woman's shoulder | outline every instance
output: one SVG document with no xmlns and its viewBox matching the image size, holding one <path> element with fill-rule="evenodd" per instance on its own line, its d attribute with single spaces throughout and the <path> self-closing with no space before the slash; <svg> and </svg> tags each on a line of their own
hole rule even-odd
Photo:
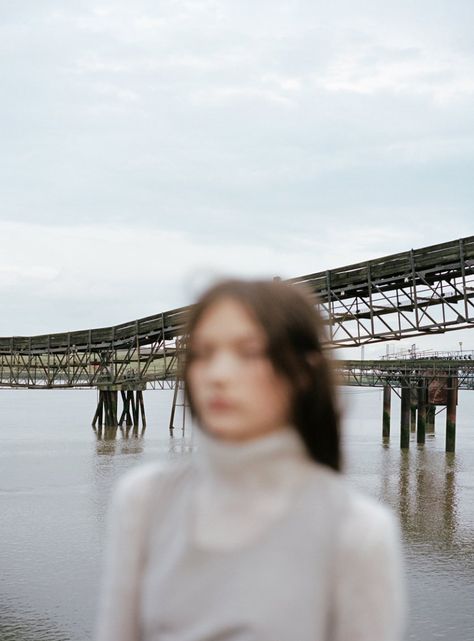
<svg viewBox="0 0 474 641">
<path fill-rule="evenodd" d="M 347 493 L 348 497 L 346 519 L 347 529 L 360 532 L 367 538 L 370 533 L 375 533 L 380 532 L 387 533 L 399 527 L 398 517 L 392 507 L 371 495 L 350 485 L 349 481 L 345 479 L 345 483 L 348 488 Z"/>
<path fill-rule="evenodd" d="M 395 538 L 400 536 L 398 517 L 392 507 L 354 486 L 350 478 L 344 473 L 338 472 L 326 466 L 319 466 L 316 480 L 319 484 L 324 479 L 328 501 L 335 506 L 339 506 L 339 529 L 341 541 L 348 544 L 358 539 L 367 541 L 371 538 L 391 536 Z"/>
<path fill-rule="evenodd" d="M 334 610 L 334 638 L 355 640 L 370 639 L 399 639 L 403 637 L 408 608 L 406 597 L 405 560 L 399 517 L 394 508 L 355 486 L 352 479 L 344 474 L 333 471 L 325 476 L 334 492 L 328 496 L 330 504 L 339 507 L 333 514 L 336 518 L 331 523 L 331 543 L 332 549 L 331 576 Z"/>
<path fill-rule="evenodd" d="M 402 534 L 399 518 L 395 511 L 392 507 L 371 495 L 353 486 L 349 480 L 343 476 L 341 480 L 345 496 L 340 516 L 338 532 L 336 538 L 339 550 L 349 559 L 371 559 L 371 563 L 388 561 L 389 558 L 401 560 L 403 555 L 402 548 Z"/>
</svg>

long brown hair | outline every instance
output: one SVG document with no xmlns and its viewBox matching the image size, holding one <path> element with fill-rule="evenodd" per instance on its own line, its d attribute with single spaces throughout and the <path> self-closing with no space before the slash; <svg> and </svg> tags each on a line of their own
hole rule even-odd
<svg viewBox="0 0 474 641">
<path fill-rule="evenodd" d="M 324 323 L 315 305 L 318 299 L 307 289 L 301 286 L 290 285 L 278 280 L 249 280 L 229 278 L 219 281 L 207 289 L 190 309 L 186 330 L 187 337 L 182 370 L 186 399 L 193 417 L 197 417 L 188 381 L 188 371 L 192 358 L 189 339 L 204 311 L 211 305 L 223 297 L 231 297 L 247 308 L 265 332 L 268 342 L 268 355 L 276 372 L 285 376 L 290 383 L 292 391 L 292 423 L 299 433 L 311 457 L 316 461 L 341 472 L 340 423 L 330 359 L 323 352 L 322 347 L 325 340 Z"/>
</svg>

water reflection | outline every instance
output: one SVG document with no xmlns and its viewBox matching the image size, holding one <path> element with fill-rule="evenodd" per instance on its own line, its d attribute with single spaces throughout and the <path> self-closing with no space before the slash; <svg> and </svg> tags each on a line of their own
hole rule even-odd
<svg viewBox="0 0 474 641">
<path fill-rule="evenodd" d="M 459 470 L 459 458 L 453 453 L 435 450 L 427 445 L 418 445 L 413 436 L 410 450 L 399 450 L 392 436 L 392 441 L 386 438 L 381 441 L 384 454 L 380 462 L 380 478 L 370 480 L 371 486 L 380 484 L 375 492 L 398 513 L 406 542 L 428 544 L 435 550 L 452 550 L 454 545 L 460 543 L 458 505 L 457 477 Z M 132 455 L 138 461 L 142 454 L 151 454 L 149 443 L 145 452 L 145 428 L 96 428 L 96 452 L 98 456 L 95 465 L 99 485 L 103 488 L 105 475 L 107 485 L 129 466 L 125 463 L 117 469 L 111 469 L 109 462 L 100 463 L 100 458 Z M 160 460 L 175 458 L 190 454 L 194 448 L 193 431 L 190 425 L 186 434 L 179 430 L 179 435 L 169 434 L 161 440 L 153 458 Z M 360 461 L 363 468 L 367 468 L 367 461 Z M 472 534 L 474 548 L 474 532 Z"/>
<path fill-rule="evenodd" d="M 194 448 L 193 429 L 187 426 L 184 434 L 178 428 L 169 436 L 169 399 L 159 396 L 149 398 L 150 417 L 148 431 L 124 428 L 90 431 L 90 403 L 77 402 L 77 411 L 71 414 L 71 406 L 77 396 L 57 393 L 57 408 L 53 413 L 50 400 L 42 406 L 30 403 L 28 420 L 20 420 L 16 412 L 0 428 L 0 569 L 0 641 L 81 641 L 90 637 L 104 541 L 104 520 L 111 491 L 116 481 L 133 466 L 191 455 Z M 474 638 L 474 614 L 471 607 L 474 585 L 474 432 L 471 428 L 471 417 L 474 413 L 474 393 L 463 401 L 466 420 L 460 415 L 456 454 L 444 453 L 444 432 L 428 435 L 424 446 L 418 445 L 413 433 L 409 451 L 399 449 L 396 416 L 391 440 L 380 441 L 380 395 L 360 394 L 360 408 L 354 407 L 348 420 L 346 448 L 350 464 L 347 474 L 354 484 L 392 506 L 400 517 L 407 558 L 407 571 L 410 589 L 410 625 L 405 641 L 429 641 L 439 638 L 467 641 Z M 65 430 L 64 417 L 73 416 Z"/>
<path fill-rule="evenodd" d="M 458 517 L 457 513 L 458 501 L 456 480 L 457 476 L 457 461 L 454 454 L 427 450 L 425 446 L 418 446 L 413 450 L 400 450 L 397 488 L 395 492 L 392 486 L 396 477 L 388 470 L 382 475 L 382 498 L 394 507 L 399 515 L 404 535 L 407 541 L 429 543 L 439 549 L 450 548 L 456 540 L 458 529 Z"/>
<path fill-rule="evenodd" d="M 93 428 L 96 435 L 96 453 L 99 455 L 105 455 L 112 456 L 117 453 L 122 454 L 136 454 L 144 451 L 144 441 L 145 427 L 140 430 L 136 427 L 132 428 L 114 427 L 104 428 L 100 427 L 98 428 Z M 160 453 L 161 457 L 168 455 L 171 459 L 177 454 L 181 455 L 190 453 L 194 448 L 192 436 L 192 431 L 191 429 L 189 437 L 182 432 L 177 436 L 171 433 L 167 440 L 167 444 L 160 448 Z"/>
<path fill-rule="evenodd" d="M 117 439 L 117 434 L 119 433 L 122 439 L 127 439 L 131 437 L 137 438 L 138 437 L 142 438 L 144 435 L 147 428 L 143 426 L 140 430 L 138 425 L 133 426 L 118 426 L 106 427 L 100 426 L 96 427 L 92 426 L 98 441 L 113 440 Z"/>
</svg>

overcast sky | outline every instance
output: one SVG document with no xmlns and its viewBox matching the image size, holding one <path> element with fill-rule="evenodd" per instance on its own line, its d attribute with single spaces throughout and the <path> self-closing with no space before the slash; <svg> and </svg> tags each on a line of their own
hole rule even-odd
<svg viewBox="0 0 474 641">
<path fill-rule="evenodd" d="M 111 2 L 22 0 L 0 5 L 1 128 L 0 251 L 0 336 L 33 334 L 111 325 L 188 303 L 212 275 L 295 276 L 473 234 L 474 84 L 473 0 L 361 1 L 167 1 L 115 0 Z"/>
</svg>

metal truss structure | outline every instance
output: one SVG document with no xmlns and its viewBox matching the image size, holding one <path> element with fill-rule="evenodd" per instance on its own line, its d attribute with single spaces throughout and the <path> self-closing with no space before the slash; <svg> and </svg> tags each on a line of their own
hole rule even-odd
<svg viewBox="0 0 474 641">
<path fill-rule="evenodd" d="M 349 347 L 428 334 L 433 334 L 474 326 L 474 236 L 288 280 L 289 284 L 304 287 L 316 296 L 317 303 L 329 326 L 328 344 L 333 347 Z M 186 306 L 111 327 L 27 337 L 0 337 L 0 387 L 51 388 L 91 387 L 120 390 L 138 390 L 146 384 L 161 388 L 173 388 L 180 369 L 179 358 L 185 338 L 186 320 L 191 306 Z"/>
<path fill-rule="evenodd" d="M 155 388 L 172 389 L 179 369 L 178 359 L 182 349 L 182 331 L 185 313 L 183 308 L 112 327 L 40 336 L 0 338 L 0 386 L 9 387 L 44 388 L 88 388 L 92 387 L 122 390 L 133 390 L 142 389 L 144 384 L 151 382 Z"/>
<path fill-rule="evenodd" d="M 462 359 L 447 359 L 439 358 L 435 359 L 369 360 L 363 361 L 352 360 L 336 361 L 336 369 L 339 382 L 344 385 L 368 387 L 382 387 L 389 386 L 395 389 L 405 387 L 417 388 L 422 380 L 426 384 L 433 380 L 444 382 L 452 378 L 457 378 L 458 389 L 474 390 L 474 361 Z"/>
<path fill-rule="evenodd" d="M 329 327 L 329 341 L 333 347 L 353 346 L 412 337 L 422 334 L 435 334 L 474 326 L 474 235 L 463 239 L 387 256 L 382 258 L 289 280 L 294 285 L 304 285 L 317 295 L 321 312 L 326 317 Z"/>
</svg>

